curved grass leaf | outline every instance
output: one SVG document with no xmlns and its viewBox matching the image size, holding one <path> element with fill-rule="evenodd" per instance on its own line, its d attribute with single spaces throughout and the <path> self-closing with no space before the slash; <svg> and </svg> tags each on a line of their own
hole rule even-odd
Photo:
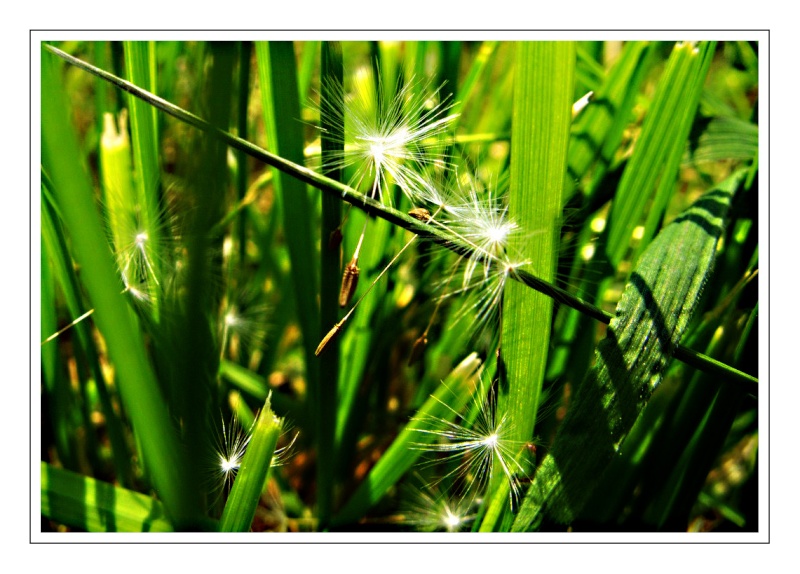
<svg viewBox="0 0 800 574">
<path fill-rule="evenodd" d="M 508 250 L 519 255 L 537 275 L 549 281 L 554 275 L 567 161 L 575 71 L 575 45 L 569 42 L 519 42 L 517 52 L 512 136 L 511 185 L 509 197 L 509 215 L 523 230 L 536 230 L 535 236 L 514 238 Z M 548 356 L 553 300 L 511 281 L 505 290 L 503 303 L 501 356 L 504 360 L 507 380 L 499 380 L 498 416 L 508 416 L 509 440 L 523 444 L 532 438 Z M 507 495 L 500 486 L 508 482 L 497 468 L 492 503 L 481 525 L 482 530 L 497 530 L 500 518 L 509 507 Z"/>
<path fill-rule="evenodd" d="M 749 161 L 756 157 L 758 150 L 758 126 L 749 122 L 733 117 L 721 117 L 710 120 L 707 126 L 698 138 L 696 148 L 692 150 L 690 158 L 695 162 L 710 162 L 722 160 L 734 160 Z"/>
<path fill-rule="evenodd" d="M 612 459 L 660 380 L 686 327 L 713 265 L 717 241 L 721 235 L 732 196 L 744 175 L 741 171 L 704 196 L 662 231 L 643 254 L 620 301 L 605 338 L 596 350 L 597 362 L 582 383 L 558 433 L 552 449 L 538 469 L 513 527 L 515 531 L 537 529 L 545 513 L 560 523 L 568 523 L 577 518 L 591 496 L 599 477 Z"/>
</svg>

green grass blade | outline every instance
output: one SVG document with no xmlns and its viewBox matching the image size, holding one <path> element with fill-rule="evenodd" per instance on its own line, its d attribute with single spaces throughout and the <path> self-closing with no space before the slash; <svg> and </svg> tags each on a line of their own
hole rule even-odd
<svg viewBox="0 0 800 574">
<path fill-rule="evenodd" d="M 317 56 L 320 50 L 321 41 L 306 41 L 302 43 L 302 48 L 300 58 L 300 62 L 297 72 L 298 96 L 301 102 L 309 98 L 312 80 L 317 61 Z"/>
<path fill-rule="evenodd" d="M 119 487 L 65 470 L 41 462 L 41 512 L 44 517 L 73 528 L 94 532 L 172 532 L 173 528 L 161 503 L 149 496 Z"/>
<path fill-rule="evenodd" d="M 477 56 L 473 59 L 469 71 L 461 84 L 458 88 L 458 92 L 452 108 L 449 113 L 459 116 L 453 121 L 452 128 L 454 132 L 461 118 L 462 110 L 470 103 L 476 90 L 488 68 L 488 65 L 497 50 L 498 41 L 485 41 L 479 47 Z"/>
<path fill-rule="evenodd" d="M 621 55 L 608 74 L 604 83 L 599 86 L 590 104 L 580 115 L 574 124 L 573 135 L 570 143 L 568 172 L 571 180 L 580 180 L 595 160 L 599 162 L 598 168 L 593 174 L 593 181 L 599 181 L 611 165 L 618 150 L 625 130 L 628 126 L 633 106 L 641 84 L 649 70 L 649 63 L 654 52 L 654 45 L 647 42 L 629 42 L 625 46 Z"/>
<path fill-rule="evenodd" d="M 52 193 L 44 191 L 52 184 L 46 174 L 42 173 L 43 184 L 42 213 L 43 254 L 48 253 L 55 269 L 54 274 L 65 298 L 71 318 L 83 316 L 87 311 L 83 304 L 79 285 L 60 223 L 57 219 L 56 208 L 52 201 Z M 97 350 L 88 325 L 89 321 L 81 321 L 74 326 L 77 337 L 76 345 L 83 351 L 94 379 L 108 431 L 117 478 L 124 487 L 132 484 L 133 478 L 129 452 L 125 442 L 121 420 L 114 410 L 105 375 L 101 369 Z M 57 345 L 54 340 L 43 345 L 43 359 L 49 352 L 57 352 Z M 43 371 L 48 375 L 44 380 L 48 380 L 55 374 L 43 364 Z M 43 335 L 50 335 L 54 330 L 44 331 Z M 47 311 L 54 312 L 55 306 Z M 43 290 L 43 304 L 46 299 Z M 45 278 L 43 272 L 43 287 Z"/>
<path fill-rule="evenodd" d="M 509 252 L 519 254 L 539 276 L 549 281 L 554 275 L 564 189 L 575 72 L 575 45 L 567 42 L 522 42 L 518 44 L 512 131 L 511 184 L 509 199 L 509 215 L 522 229 L 538 232 L 531 237 L 522 237 L 509 244 Z M 512 281 L 506 288 L 503 303 L 501 356 L 504 360 L 507 381 L 500 380 L 497 417 L 508 416 L 509 441 L 524 443 L 531 440 L 545 372 L 550 341 L 550 328 L 553 300 Z M 507 493 L 497 492 L 482 524 L 481 529 L 495 530 L 504 509 L 508 508 Z M 507 481 L 498 467 L 495 488 Z"/>
<path fill-rule="evenodd" d="M 79 148 L 75 132 L 69 123 L 65 97 L 59 74 L 58 60 L 50 53 L 42 51 L 42 125 L 49 127 L 42 132 L 42 162 L 53 183 L 55 196 L 72 240 L 74 258 L 81 266 L 81 276 L 95 311 L 95 321 L 106 340 L 109 354 L 115 366 L 124 406 L 140 439 L 146 463 L 157 491 L 174 522 L 182 528 L 197 523 L 198 503 L 187 495 L 184 485 L 190 483 L 191 477 L 185 474 L 187 467 L 171 420 L 146 354 L 141 334 L 135 326 L 131 311 L 121 292 L 121 285 L 116 274 L 114 261 L 106 240 L 93 198 L 89 176 L 77 152 Z"/>
<path fill-rule="evenodd" d="M 675 112 L 673 138 L 667 148 L 663 171 L 652 202 L 648 209 L 641 241 L 632 259 L 635 263 L 640 252 L 649 244 L 661 225 L 661 221 L 672 196 L 677 187 L 677 178 L 682 158 L 685 154 L 686 142 L 695 121 L 696 113 L 705 80 L 714 55 L 715 42 L 705 42 L 697 49 L 693 72 L 688 81 L 681 102 Z"/>
<path fill-rule="evenodd" d="M 148 238 L 144 245 L 144 250 L 152 266 L 153 276 L 162 281 L 161 258 L 158 252 L 161 241 L 161 232 L 159 191 L 160 179 L 159 148 L 157 116 L 155 109 L 135 97 L 128 97 L 131 125 L 131 145 L 133 149 L 137 198 L 136 205 L 126 206 L 130 210 L 138 213 L 139 223 L 137 233 L 146 233 Z M 126 75 L 129 81 L 154 93 L 156 92 L 155 53 L 155 42 L 127 41 L 123 43 L 124 49 Z M 153 307 L 153 318 L 158 319 L 159 297 L 152 299 Z"/>
<path fill-rule="evenodd" d="M 319 358 L 319 371 L 327 374 L 313 399 L 316 405 L 315 418 L 318 422 L 318 515 L 320 528 L 327 528 L 333 507 L 333 494 L 335 489 L 336 431 L 336 419 L 338 408 L 339 341 L 333 341 L 331 348 Z M 331 165 L 331 159 L 342 154 L 344 138 L 343 127 L 328 115 L 332 110 L 344 110 L 343 91 L 335 87 L 343 85 L 342 47 L 340 43 L 324 41 L 322 45 L 322 83 L 320 89 L 322 165 Z M 341 202 L 330 196 L 323 196 L 320 244 L 320 266 L 321 284 L 328 287 L 320 292 L 320 333 L 323 333 L 338 321 L 338 292 L 335 287 L 341 278 L 339 245 L 331 246 L 330 241 L 332 234 L 340 228 L 342 215 Z M 341 168 L 326 170 L 323 174 L 339 182 L 342 178 Z"/>
<path fill-rule="evenodd" d="M 246 532 L 250 529 L 261 494 L 264 488 L 282 426 L 282 420 L 276 417 L 271 408 L 269 396 L 256 421 L 255 428 L 222 515 L 219 528 L 220 532 Z"/>
<path fill-rule="evenodd" d="M 312 393 L 318 389 L 318 366 L 314 353 L 320 337 L 319 314 L 317 299 L 319 279 L 311 262 L 317 260 L 313 242 L 315 235 L 312 230 L 313 210 L 304 182 L 275 171 L 272 181 L 282 198 L 284 220 L 283 225 L 290 257 L 297 312 L 302 333 L 306 359 L 307 380 Z M 256 50 L 263 105 L 270 146 L 278 154 L 299 165 L 303 164 L 303 137 L 296 83 L 296 67 L 292 42 L 257 42 Z"/>
<path fill-rule="evenodd" d="M 658 86 L 657 92 L 645 118 L 634 152 L 626 167 L 613 202 L 608 225 L 609 230 L 607 252 L 612 265 L 617 266 L 626 256 L 629 250 L 634 229 L 646 218 L 652 230 L 663 212 L 666 201 L 674 188 L 679 159 L 682 155 L 693 117 L 699 101 L 700 91 L 715 46 L 714 42 L 702 44 L 698 49 L 689 43 L 679 44 L 674 48 Z M 658 183 L 662 190 L 657 196 L 657 205 L 645 211 L 649 201 L 652 197 Z M 643 247 L 647 245 L 649 240 L 642 242 Z"/>
<path fill-rule="evenodd" d="M 579 516 L 590 497 L 601 474 L 614 457 L 620 444 L 662 378 L 665 369 L 688 323 L 713 264 L 717 242 L 722 232 L 732 196 L 744 174 L 740 173 L 706 194 L 660 233 L 644 253 L 621 299 L 607 336 L 597 348 L 597 363 L 580 386 L 550 452 L 537 471 L 514 525 L 514 531 L 537 529 L 544 512 L 557 521 L 568 524 Z"/>
<path fill-rule="evenodd" d="M 248 139 L 248 106 L 251 89 L 250 82 L 252 42 L 244 41 L 239 43 L 239 63 L 237 93 L 237 135 L 243 139 Z M 236 180 L 235 180 L 238 205 L 244 205 L 248 188 L 248 178 L 250 173 L 247 156 L 242 150 L 236 150 Z M 238 248 L 238 261 L 245 262 L 247 236 L 246 231 L 246 213 L 237 208 L 229 212 L 224 221 L 236 213 L 240 214 L 234 226 L 233 235 L 237 238 Z"/>
</svg>

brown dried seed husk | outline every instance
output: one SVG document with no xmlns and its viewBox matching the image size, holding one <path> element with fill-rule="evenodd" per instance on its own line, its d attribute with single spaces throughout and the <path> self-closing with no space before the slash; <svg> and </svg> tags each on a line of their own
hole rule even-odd
<svg viewBox="0 0 800 574">
<path fill-rule="evenodd" d="M 330 341 L 338 334 L 342 326 L 343 322 L 339 322 L 329 331 L 321 341 L 315 351 L 315 356 L 319 356 L 325 349 Z"/>
<path fill-rule="evenodd" d="M 356 290 L 359 276 L 360 274 L 360 269 L 355 261 L 351 261 L 345 268 L 343 274 L 339 298 L 339 305 L 343 308 L 347 306 L 351 300 Z"/>
</svg>

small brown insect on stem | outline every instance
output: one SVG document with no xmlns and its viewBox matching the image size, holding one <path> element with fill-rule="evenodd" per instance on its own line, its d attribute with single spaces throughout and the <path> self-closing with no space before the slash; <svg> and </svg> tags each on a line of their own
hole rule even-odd
<svg viewBox="0 0 800 574">
<path fill-rule="evenodd" d="M 421 208 L 417 207 L 412 209 L 408 212 L 409 216 L 413 217 L 421 222 L 426 223 L 431 219 L 431 215 L 429 211 L 425 208 Z"/>
</svg>

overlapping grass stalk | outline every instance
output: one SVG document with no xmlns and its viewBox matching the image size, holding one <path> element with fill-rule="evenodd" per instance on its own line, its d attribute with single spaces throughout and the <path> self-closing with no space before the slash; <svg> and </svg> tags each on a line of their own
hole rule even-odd
<svg viewBox="0 0 800 574">
<path fill-rule="evenodd" d="M 575 47 L 570 42 L 547 43 L 522 43 L 517 44 L 511 163 L 511 188 L 509 196 L 509 212 L 523 229 L 538 231 L 535 235 L 511 242 L 510 248 L 518 251 L 536 275 L 547 281 L 553 281 L 560 228 L 574 87 Z M 503 366 L 499 382 L 498 411 L 508 418 L 513 440 L 523 443 L 532 439 L 548 357 L 553 300 L 512 281 L 507 287 L 503 298 L 502 337 L 499 356 Z M 495 496 L 481 526 L 482 530 L 495 530 L 500 527 L 506 504 L 508 481 L 493 484 Z"/>
</svg>

